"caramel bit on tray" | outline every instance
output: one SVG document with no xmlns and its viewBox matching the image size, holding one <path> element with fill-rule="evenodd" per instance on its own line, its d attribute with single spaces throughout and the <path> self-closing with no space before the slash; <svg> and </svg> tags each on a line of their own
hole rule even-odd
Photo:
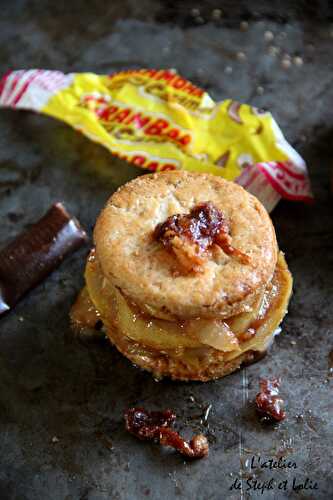
<svg viewBox="0 0 333 500">
<path fill-rule="evenodd" d="M 182 268 L 186 272 L 201 271 L 201 267 L 207 259 L 209 250 L 215 245 L 219 246 L 227 255 L 233 256 L 240 260 L 244 265 L 250 262 L 249 256 L 232 246 L 232 239 L 229 226 L 222 212 L 218 209 L 210 202 L 205 202 L 198 205 L 191 210 L 189 214 L 178 214 L 168 217 L 165 222 L 157 225 L 153 235 L 156 240 L 161 242 L 167 250 L 174 254 Z"/>
<path fill-rule="evenodd" d="M 259 383 L 260 391 L 257 395 L 255 400 L 258 413 L 270 420 L 281 421 L 285 419 L 286 415 L 284 408 L 284 401 L 279 395 L 280 379 L 276 378 L 270 379 L 261 379 Z"/>
<path fill-rule="evenodd" d="M 164 446 L 171 446 L 188 459 L 197 459 L 202 458 L 208 455 L 209 446 L 207 439 L 204 435 L 200 434 L 193 437 L 190 442 L 185 441 L 179 434 L 170 427 L 174 422 L 177 416 L 169 409 L 162 411 L 147 411 L 142 408 L 130 408 L 125 413 L 125 421 L 127 430 L 141 440 L 152 440 Z"/>
</svg>

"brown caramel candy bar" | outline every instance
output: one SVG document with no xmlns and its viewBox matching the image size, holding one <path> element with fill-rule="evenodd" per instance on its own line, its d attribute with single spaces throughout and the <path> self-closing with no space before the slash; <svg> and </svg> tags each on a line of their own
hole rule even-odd
<svg viewBox="0 0 333 500">
<path fill-rule="evenodd" d="M 87 236 L 77 220 L 69 214 L 61 203 L 55 203 L 41 219 L 20 235 L 6 247 L 0 251 L 0 314 L 10 310 L 24 294 L 34 287 L 49 275 L 62 261 L 66 255 L 76 250 L 87 240 Z"/>
</svg>

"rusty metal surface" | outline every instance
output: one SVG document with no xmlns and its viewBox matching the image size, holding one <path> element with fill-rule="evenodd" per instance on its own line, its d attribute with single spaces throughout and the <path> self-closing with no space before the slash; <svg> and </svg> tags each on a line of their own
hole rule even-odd
<svg viewBox="0 0 333 500">
<path fill-rule="evenodd" d="M 89 70 L 99 72 L 139 67 L 175 67 L 188 78 L 205 87 L 217 99 L 229 97 L 271 109 L 288 138 L 307 160 L 317 201 L 312 207 L 284 202 L 272 213 L 281 247 L 285 252 L 295 280 L 294 295 L 282 331 L 269 355 L 259 363 L 219 381 L 205 384 L 193 383 L 155 382 L 150 375 L 135 368 L 106 343 L 81 344 L 72 341 L 68 318 L 69 309 L 82 284 L 86 248 L 66 260 L 57 271 L 30 294 L 14 310 L 0 320 L 0 499 L 5 500 L 83 500 L 161 498 L 215 499 L 262 498 L 333 499 L 332 470 L 332 382 L 329 371 L 329 354 L 332 348 L 333 310 L 333 222 L 329 178 L 332 172 L 333 102 L 332 13 L 326 2 L 316 2 L 317 8 L 305 9 L 306 2 L 294 2 L 295 7 L 280 13 L 271 1 L 269 14 L 264 2 L 239 3 L 238 8 L 227 2 L 221 20 L 211 1 L 204 4 L 201 12 L 192 11 L 193 2 L 171 3 L 146 0 L 139 5 L 133 1 L 118 2 L 107 9 L 104 2 L 73 3 L 67 8 L 55 2 L 4 2 L 0 24 L 0 73 L 10 68 L 44 67 L 70 71 Z M 0 242 L 1 246 L 38 218 L 56 200 L 63 200 L 90 233 L 98 212 L 115 188 L 141 172 L 115 159 L 105 151 L 60 122 L 29 113 L 0 110 Z M 184 432 L 207 431 L 211 442 L 209 458 L 193 463 L 186 463 L 176 454 L 150 443 L 140 443 L 124 431 L 122 415 L 124 408 L 137 403 L 153 409 L 170 406 L 177 412 Z M 278 426 L 264 426 L 259 422 L 251 402 L 257 392 L 259 376 L 280 375 L 289 417 Z M 281 458 L 296 463 L 296 469 L 251 468 L 252 456 L 264 460 Z M 249 490 L 249 486 L 273 478 L 272 490 Z M 318 489 L 294 490 L 308 478 Z M 280 67 L 284 52 L 292 57 L 290 68 Z M 201 420 L 206 405 L 211 405 L 207 428 Z M 242 478 L 241 489 L 230 489 L 236 478 Z M 282 53 L 273 55 L 269 46 L 280 47 Z M 238 28 L 244 19 L 249 25 L 245 32 Z M 274 40 L 268 41 L 266 31 L 274 33 Z M 301 56 L 303 64 L 296 63 L 293 56 Z M 286 490 L 277 486 L 287 479 Z M 246 59 L 236 55 L 243 51 Z"/>
</svg>

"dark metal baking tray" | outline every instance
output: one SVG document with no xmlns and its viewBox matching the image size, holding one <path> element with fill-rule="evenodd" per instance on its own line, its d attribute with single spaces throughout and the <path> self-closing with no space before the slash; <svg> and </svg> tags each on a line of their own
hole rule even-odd
<svg viewBox="0 0 333 500">
<path fill-rule="evenodd" d="M 69 326 L 68 312 L 83 282 L 84 262 L 88 247 L 65 260 L 61 267 L 0 321 L 0 499 L 5 500 L 83 500 L 161 498 L 212 499 L 265 498 L 333 499 L 332 472 L 332 381 L 329 377 L 329 354 L 332 348 L 333 312 L 333 218 L 329 179 L 332 172 L 333 108 L 332 8 L 325 2 L 287 2 L 281 11 L 281 2 L 222 2 L 222 12 L 213 14 L 216 3 L 134 1 L 71 3 L 14 1 L 1 3 L 0 36 L 0 69 L 41 67 L 68 71 L 93 71 L 103 73 L 127 68 L 148 67 L 175 67 L 185 76 L 207 89 L 216 100 L 229 97 L 270 109 L 291 143 L 301 152 L 308 164 L 316 200 L 313 206 L 281 202 L 272 214 L 281 248 L 285 251 L 296 285 L 287 318 L 270 354 L 263 361 L 221 380 L 205 384 L 155 381 L 150 375 L 134 367 L 106 343 L 79 343 L 73 340 Z M 41 216 L 53 201 L 61 199 L 91 233 L 97 214 L 116 187 L 142 172 L 112 157 L 109 153 L 60 122 L 31 113 L 0 110 L 0 242 L 1 246 Z M 124 431 L 123 409 L 135 404 L 153 408 L 173 407 L 179 417 L 181 431 L 189 435 L 198 429 L 208 433 L 211 443 L 208 459 L 186 464 L 177 454 L 150 443 L 141 443 Z M 282 392 L 287 403 L 288 418 L 279 425 L 265 426 L 259 422 L 252 404 L 260 376 L 282 376 Z M 295 462 L 296 468 L 251 468 L 251 457 Z M 247 488 L 256 480 L 261 483 L 273 478 L 274 488 L 263 493 Z M 281 55 L 300 56 L 304 65 L 293 64 L 287 69 L 281 68 Z M 319 488 L 295 491 L 292 483 L 302 484 L 307 478 Z M 207 427 L 202 421 L 203 409 L 211 404 Z M 274 57 L 269 53 L 268 45 L 280 47 L 282 52 Z M 242 489 L 230 489 L 236 478 L 242 477 Z M 278 489 L 279 483 L 288 480 L 286 490 Z M 268 41 L 265 31 L 274 33 L 274 40 Z M 247 59 L 236 57 L 239 51 L 244 52 Z"/>
</svg>

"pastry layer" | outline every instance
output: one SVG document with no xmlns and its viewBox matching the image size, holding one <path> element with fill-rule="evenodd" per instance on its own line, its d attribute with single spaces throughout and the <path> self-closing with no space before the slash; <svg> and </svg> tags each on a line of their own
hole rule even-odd
<svg viewBox="0 0 333 500">
<path fill-rule="evenodd" d="M 240 186 L 216 176 L 182 171 L 175 171 L 138 177 L 120 188 L 109 200 L 97 221 L 94 233 L 96 251 L 104 276 L 127 297 L 134 301 L 139 308 L 152 316 L 170 320 L 202 318 L 225 318 L 250 310 L 258 295 L 272 278 L 277 259 L 277 246 L 274 229 L 269 216 L 259 201 Z M 208 201 L 222 213 L 229 228 L 233 247 L 250 257 L 248 264 L 216 247 L 211 253 L 200 272 L 174 275 L 178 260 L 153 238 L 154 229 L 169 217 L 176 214 L 187 214 L 199 204 Z"/>
<path fill-rule="evenodd" d="M 292 288 L 292 280 L 282 253 L 280 253 L 272 281 L 267 285 L 265 290 L 257 295 L 250 312 L 237 315 L 223 321 L 214 319 L 210 320 L 198 319 L 182 322 L 174 322 L 158 319 L 141 312 L 136 305 L 131 304 L 103 275 L 99 263 L 94 254 L 88 260 L 85 277 L 90 298 L 103 322 L 108 335 L 117 348 L 134 363 L 152 372 L 158 377 L 166 375 L 176 379 L 191 380 L 207 380 L 220 377 L 235 370 L 244 362 L 250 362 L 256 352 L 263 353 L 271 342 L 275 331 L 286 312 Z M 82 324 L 82 312 L 80 318 Z"/>
</svg>

